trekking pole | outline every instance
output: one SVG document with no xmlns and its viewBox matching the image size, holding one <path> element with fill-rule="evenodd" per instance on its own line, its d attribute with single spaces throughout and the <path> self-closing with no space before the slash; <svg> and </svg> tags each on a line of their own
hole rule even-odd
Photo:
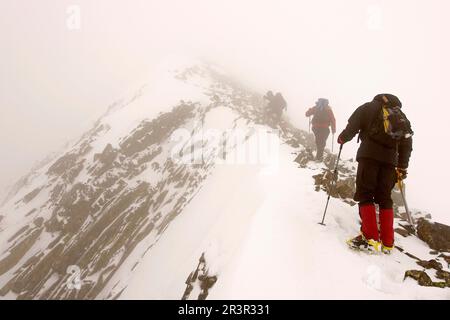
<svg viewBox="0 0 450 320">
<path fill-rule="evenodd" d="M 311 116 L 307 117 L 309 118 L 309 122 L 308 133 L 311 133 Z"/>
<path fill-rule="evenodd" d="M 405 186 L 403 180 L 402 178 L 401 180 L 401 175 L 397 170 L 397 184 L 400 191 L 405 208 L 407 219 L 408 223 L 412 226 L 414 230 L 414 221 L 412 218 L 406 199 L 405 190 Z"/>
<path fill-rule="evenodd" d="M 334 171 L 334 178 L 332 182 L 332 185 L 329 190 L 328 195 L 328 196 L 324 212 L 322 220 L 319 224 L 325 226 L 324 222 L 328 206 L 331 195 L 332 187 L 335 187 L 337 182 L 338 176 L 338 166 L 342 150 L 343 146 L 341 143 L 337 159 L 336 164 Z"/>
<path fill-rule="evenodd" d="M 332 133 L 332 146 L 331 151 L 333 154 L 334 150 L 334 133 Z"/>
</svg>

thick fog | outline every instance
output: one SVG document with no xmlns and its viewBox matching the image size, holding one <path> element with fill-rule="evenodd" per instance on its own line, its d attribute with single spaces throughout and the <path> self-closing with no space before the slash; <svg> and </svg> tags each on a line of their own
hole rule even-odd
<svg viewBox="0 0 450 320">
<path fill-rule="evenodd" d="M 447 17 L 450 7 L 449 1 L 376 1 L 349 0 L 345 1 L 280 1 L 182 0 L 178 1 L 54 0 L 5 0 L 0 3 L 0 188 L 4 188 L 29 170 L 33 164 L 78 135 L 121 94 L 138 83 L 161 58 L 172 53 L 204 58 L 220 65 L 238 79 L 263 92 L 269 89 L 282 92 L 288 103 L 288 115 L 292 122 L 307 130 L 308 123 L 303 113 L 320 97 L 328 98 L 337 116 L 338 132 L 343 129 L 353 110 L 379 93 L 386 92 L 398 95 L 415 130 L 414 145 L 407 190 L 410 206 L 427 210 L 444 222 L 450 222 L 446 207 L 447 185 L 450 175 L 447 167 L 448 157 L 449 121 L 450 23 Z M 344 147 L 344 158 L 354 157 L 357 147 L 356 139 Z"/>
</svg>

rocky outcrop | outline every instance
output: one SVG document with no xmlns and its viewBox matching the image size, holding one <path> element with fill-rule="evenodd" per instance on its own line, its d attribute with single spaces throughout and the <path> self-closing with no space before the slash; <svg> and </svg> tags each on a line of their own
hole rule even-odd
<svg viewBox="0 0 450 320">
<path fill-rule="evenodd" d="M 205 254 L 203 253 L 200 258 L 197 267 L 194 271 L 190 273 L 186 281 L 187 286 L 181 300 L 186 300 L 191 298 L 201 300 L 205 300 L 209 293 L 209 291 L 214 285 L 217 281 L 217 276 L 208 274 L 209 272 L 205 258 Z M 191 295 L 194 291 L 198 292 L 198 296 L 191 297 Z"/>
<path fill-rule="evenodd" d="M 438 256 L 443 259 L 447 264 L 447 266 L 450 270 L 450 256 L 444 255 L 446 254 L 442 254 L 436 253 L 440 255 Z"/>
<path fill-rule="evenodd" d="M 26 195 L 24 197 L 22 201 L 25 203 L 27 203 L 34 199 L 40 192 L 43 188 L 37 188 L 35 189 Z"/>
<path fill-rule="evenodd" d="M 190 104 L 182 104 L 174 108 L 172 112 L 162 114 L 152 121 L 145 121 L 128 137 L 120 144 L 121 150 L 124 155 L 128 157 L 133 156 L 133 155 L 146 149 L 152 145 L 159 143 L 168 139 L 173 131 L 181 127 L 183 123 L 185 123 L 188 118 L 192 118 L 194 115 L 193 113 L 194 105 Z"/>
<path fill-rule="evenodd" d="M 447 269 L 448 267 L 448 261 L 446 260 L 444 255 L 439 255 L 436 259 L 432 259 L 427 261 L 421 260 L 415 261 L 418 265 L 424 268 L 424 270 L 409 270 L 405 272 L 405 279 L 409 277 L 417 281 L 419 285 L 424 286 L 428 286 L 437 287 L 441 288 L 450 287 L 450 272 L 444 270 L 444 266 L 442 262 L 447 262 Z M 427 273 L 427 271 L 432 273 L 432 269 L 435 273 L 435 277 L 443 281 L 432 281 L 431 277 Z"/>
<path fill-rule="evenodd" d="M 294 161 L 295 162 L 299 164 L 300 168 L 306 168 L 309 162 L 314 160 L 314 156 L 312 152 L 312 149 L 308 148 L 303 148 L 297 155 L 297 156 Z M 297 145 L 299 144 L 295 144 L 293 145 Z"/>
<path fill-rule="evenodd" d="M 423 261 L 418 261 L 417 264 L 425 268 L 426 269 L 433 269 L 438 270 L 436 271 L 442 270 L 442 264 L 436 260 L 432 259 L 433 260 Z"/>
<path fill-rule="evenodd" d="M 417 281 L 417 283 L 421 286 L 433 287 L 444 288 L 449 285 L 444 281 L 440 282 L 436 282 L 432 281 L 432 280 L 426 272 L 417 270 L 409 270 L 405 272 L 405 279 L 407 278 L 411 278 Z"/>
<path fill-rule="evenodd" d="M 422 218 L 417 221 L 417 234 L 419 238 L 427 243 L 432 249 L 445 252 L 450 252 L 450 226 L 435 222 L 434 223 L 427 220 L 427 219 Z"/>
<path fill-rule="evenodd" d="M 315 181 L 316 191 L 322 190 L 331 195 L 332 197 L 339 198 L 351 205 L 357 204 L 352 200 L 354 193 L 355 186 L 355 181 L 353 177 L 346 177 L 344 176 L 340 177 L 336 180 L 334 172 L 328 169 L 322 169 L 322 173 L 313 176 Z"/>
<path fill-rule="evenodd" d="M 437 249 L 429 253 L 437 256 L 435 259 L 423 260 L 415 256 L 410 254 L 402 249 L 397 248 L 402 252 L 411 258 L 416 260 L 416 263 L 424 269 L 422 270 L 406 270 L 404 278 L 411 278 L 417 281 L 418 284 L 422 286 L 426 286 L 442 288 L 450 287 L 450 274 L 449 270 L 450 266 L 450 257 L 442 253 Z M 423 218 L 419 219 L 418 227 L 420 225 L 420 234 L 430 242 L 429 246 L 433 245 L 434 246 L 436 242 L 435 238 L 441 239 L 442 235 L 439 233 L 443 225 L 437 224 L 439 228 L 433 229 L 432 225 L 436 225 L 436 223 L 432 223 Z M 407 236 L 411 235 L 415 236 L 413 230 L 405 230 L 400 232 L 396 229 L 397 233 L 407 232 Z M 434 272 L 434 276 L 443 281 L 433 281 L 429 275 L 430 272 Z M 417 232 L 419 235 L 419 227 Z"/>
</svg>

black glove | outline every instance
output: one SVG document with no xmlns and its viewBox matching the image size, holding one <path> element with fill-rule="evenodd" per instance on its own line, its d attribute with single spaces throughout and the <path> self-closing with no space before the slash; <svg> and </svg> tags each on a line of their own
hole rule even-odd
<svg viewBox="0 0 450 320">
<path fill-rule="evenodd" d="M 403 168 L 397 168 L 397 175 L 399 180 L 403 180 L 406 179 L 407 175 L 407 169 Z"/>
<path fill-rule="evenodd" d="M 339 135 L 337 140 L 338 144 L 342 144 L 341 145 L 345 143 L 346 141 L 341 137 L 343 136 Z"/>
</svg>

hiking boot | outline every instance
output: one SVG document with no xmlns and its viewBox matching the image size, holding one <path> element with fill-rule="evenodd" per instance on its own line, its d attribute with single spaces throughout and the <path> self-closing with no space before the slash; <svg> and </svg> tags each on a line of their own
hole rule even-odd
<svg viewBox="0 0 450 320">
<path fill-rule="evenodd" d="M 379 253 L 380 251 L 380 242 L 377 241 L 372 239 L 368 239 L 368 240 L 361 234 L 347 241 L 347 243 L 351 248 L 363 251 L 366 251 L 370 253 Z"/>
<path fill-rule="evenodd" d="M 381 244 L 381 252 L 385 254 L 390 255 L 392 252 L 394 248 L 394 246 L 390 247 L 386 246 L 382 243 Z"/>
</svg>

